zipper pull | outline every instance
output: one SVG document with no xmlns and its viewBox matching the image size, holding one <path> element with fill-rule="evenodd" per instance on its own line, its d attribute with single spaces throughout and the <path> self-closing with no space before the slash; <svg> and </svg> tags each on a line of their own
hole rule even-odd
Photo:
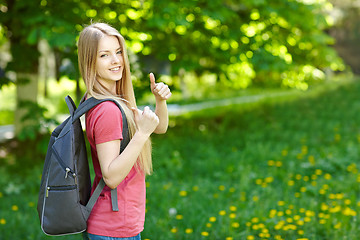
<svg viewBox="0 0 360 240">
<path fill-rule="evenodd" d="M 75 173 L 73 173 L 73 176 L 75 181 L 75 185 L 77 185 L 77 178 Z"/>
<path fill-rule="evenodd" d="M 69 171 L 70 173 L 70 168 L 66 168 L 65 170 L 66 170 L 65 178 L 69 177 L 68 176 Z"/>
<path fill-rule="evenodd" d="M 49 194 L 48 195 L 50 188 L 51 187 L 47 187 L 46 192 L 46 198 L 47 198 Z"/>
</svg>

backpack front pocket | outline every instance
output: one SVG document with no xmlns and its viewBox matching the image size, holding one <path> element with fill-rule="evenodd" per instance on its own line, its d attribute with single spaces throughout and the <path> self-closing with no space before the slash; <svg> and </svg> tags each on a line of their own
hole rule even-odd
<svg viewBox="0 0 360 240">
<path fill-rule="evenodd" d="M 59 235 L 69 233 L 78 233 L 86 230 L 86 220 L 82 213 L 82 209 L 79 207 L 78 200 L 79 202 L 78 196 L 77 189 L 76 185 L 70 185 L 68 186 L 48 186 L 46 189 L 43 216 L 42 223 L 42 227 L 44 232 L 50 235 Z"/>
</svg>

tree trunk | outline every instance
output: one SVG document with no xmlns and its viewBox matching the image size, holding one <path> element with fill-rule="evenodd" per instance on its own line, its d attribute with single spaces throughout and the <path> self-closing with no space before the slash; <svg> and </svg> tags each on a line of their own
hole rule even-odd
<svg viewBox="0 0 360 240">
<path fill-rule="evenodd" d="M 23 129 L 25 127 L 35 123 L 33 123 L 29 121 L 24 121 L 23 119 L 24 113 L 25 115 L 27 109 L 23 107 L 21 103 L 25 101 L 37 102 L 38 88 L 38 76 L 37 74 L 27 73 L 17 73 L 17 88 L 16 92 L 17 96 L 16 103 L 17 103 L 15 113 L 15 135 L 19 136 L 18 135 Z"/>
</svg>

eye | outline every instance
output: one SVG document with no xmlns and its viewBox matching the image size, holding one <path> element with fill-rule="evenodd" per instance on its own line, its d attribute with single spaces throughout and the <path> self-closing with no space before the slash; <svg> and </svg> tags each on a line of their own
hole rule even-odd
<svg viewBox="0 0 360 240">
<path fill-rule="evenodd" d="M 107 54 L 101 54 L 100 57 L 102 58 L 107 56 Z"/>
<path fill-rule="evenodd" d="M 117 54 L 122 54 L 122 50 L 118 50 L 120 51 L 117 51 Z"/>
</svg>

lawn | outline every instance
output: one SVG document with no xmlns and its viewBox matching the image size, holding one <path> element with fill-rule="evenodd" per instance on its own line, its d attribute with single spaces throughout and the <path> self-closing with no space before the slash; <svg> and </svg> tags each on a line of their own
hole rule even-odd
<svg viewBox="0 0 360 240">
<path fill-rule="evenodd" d="M 282 239 L 290 240 L 357 239 L 360 234 L 360 175 L 359 170 L 360 124 L 360 82 L 353 82 L 316 95 L 305 95 L 289 101 L 267 102 L 242 109 L 241 105 L 231 108 L 219 109 L 211 114 L 171 118 L 171 127 L 166 135 L 153 136 L 154 149 L 153 156 L 155 171 L 153 175 L 147 178 L 147 217 L 142 239 L 158 240 L 167 239 L 217 239 L 221 240 Z M 38 163 L 33 167 L 19 174 L 0 166 L 0 239 L 50 239 L 41 232 L 36 211 L 37 194 L 42 165 Z M 58 237 L 55 239 L 82 239 L 79 235 L 68 237 Z"/>
</svg>

